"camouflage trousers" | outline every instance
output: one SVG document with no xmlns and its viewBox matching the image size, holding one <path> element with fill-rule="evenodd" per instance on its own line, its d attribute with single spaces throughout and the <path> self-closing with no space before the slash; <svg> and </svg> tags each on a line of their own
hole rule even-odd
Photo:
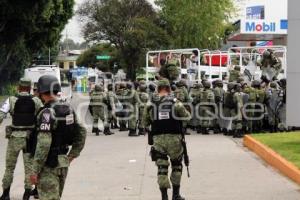
<svg viewBox="0 0 300 200">
<path fill-rule="evenodd" d="M 101 107 L 94 107 L 92 108 L 93 114 L 93 128 L 98 128 L 99 119 L 100 120 L 101 120 L 103 124 L 104 127 L 108 127 L 109 126 L 108 121 L 108 117 L 106 113 L 105 114 L 105 109 Z"/>
<path fill-rule="evenodd" d="M 157 159 L 156 164 L 158 168 L 158 184 L 160 188 L 171 188 L 171 187 L 170 183 L 171 180 L 172 185 L 179 186 L 181 181 L 183 164 L 182 166 L 182 162 L 183 152 L 182 140 L 182 136 L 180 135 L 174 135 L 168 134 L 164 135 L 154 136 L 153 141 L 154 139 L 154 143 L 153 147 L 154 147 L 156 151 L 160 152 L 162 156 L 160 156 L 162 157 Z M 172 172 L 171 171 L 170 181 L 168 176 L 170 162 L 171 162 Z"/>
<path fill-rule="evenodd" d="M 136 129 L 137 123 L 137 118 L 138 118 L 137 116 L 138 112 L 138 108 L 134 107 L 134 108 L 133 112 L 130 112 L 129 117 L 128 124 L 128 128 L 134 130 Z"/>
<path fill-rule="evenodd" d="M 25 153 L 26 147 L 26 138 L 24 137 L 17 137 L 11 136 L 8 141 L 8 143 L 6 155 L 6 167 L 4 175 L 2 181 L 2 187 L 5 189 L 11 186 L 11 185 L 13 181 L 14 170 L 15 170 L 19 154 L 22 150 L 23 156 L 24 167 L 25 173 L 25 178 L 24 182 L 25 186 L 25 189 L 31 189 L 30 176 L 31 169 L 30 171 L 31 162 L 30 153 Z"/>
<path fill-rule="evenodd" d="M 68 173 L 68 169 L 67 167 L 63 168 L 54 168 L 44 167 L 40 173 L 39 176 L 39 181 L 37 186 L 39 194 L 39 199 L 42 200 L 60 200 L 64 187 L 66 179 Z"/>
</svg>

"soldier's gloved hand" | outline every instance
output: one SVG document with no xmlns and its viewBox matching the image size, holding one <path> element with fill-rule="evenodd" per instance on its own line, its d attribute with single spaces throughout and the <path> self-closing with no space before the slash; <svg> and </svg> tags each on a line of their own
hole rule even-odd
<svg viewBox="0 0 300 200">
<path fill-rule="evenodd" d="M 37 185 L 38 181 L 38 175 L 34 174 L 30 176 L 30 181 L 32 185 Z"/>
</svg>

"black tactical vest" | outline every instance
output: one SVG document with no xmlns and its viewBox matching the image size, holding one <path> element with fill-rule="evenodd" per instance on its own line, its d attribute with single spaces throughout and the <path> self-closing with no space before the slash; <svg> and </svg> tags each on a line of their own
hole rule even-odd
<svg viewBox="0 0 300 200">
<path fill-rule="evenodd" d="M 70 105 L 66 103 L 57 103 L 46 104 L 41 112 L 46 108 L 53 108 L 55 112 L 54 115 L 55 119 L 52 119 L 51 126 L 56 122 L 56 127 L 50 129 L 52 137 L 52 141 L 49 153 L 46 161 L 46 165 L 51 168 L 54 168 L 58 166 L 58 155 L 66 155 L 69 150 L 69 146 L 73 144 L 74 138 L 76 134 L 75 131 L 77 130 L 75 127 L 76 123 L 75 122 L 75 117 L 74 112 L 70 106 Z M 37 133 L 39 130 L 30 138 L 32 144 L 31 151 L 33 157 L 35 152 L 37 143 Z M 42 122 L 37 122 L 38 126 Z M 39 128 L 39 126 L 36 127 Z"/>
<path fill-rule="evenodd" d="M 227 91 L 224 95 L 224 106 L 227 108 L 232 109 L 236 108 L 236 104 L 235 106 L 233 99 L 234 99 L 234 93 L 228 92 Z"/>
<path fill-rule="evenodd" d="M 156 103 L 157 104 L 153 105 L 152 112 L 154 119 L 151 125 L 151 134 L 153 135 L 174 134 L 182 134 L 182 121 L 176 119 L 174 107 L 175 104 L 173 99 L 169 98 L 168 97 L 165 101 Z"/>
<path fill-rule="evenodd" d="M 12 118 L 12 123 L 15 128 L 20 127 L 31 127 L 35 125 L 35 113 L 36 109 L 35 107 L 35 103 L 32 98 L 34 98 L 31 96 L 17 96 L 17 100 L 15 104 L 13 113 Z"/>
</svg>

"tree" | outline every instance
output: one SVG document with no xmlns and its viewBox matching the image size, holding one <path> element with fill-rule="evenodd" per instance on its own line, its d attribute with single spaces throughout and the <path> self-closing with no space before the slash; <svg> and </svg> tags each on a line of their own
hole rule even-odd
<svg viewBox="0 0 300 200">
<path fill-rule="evenodd" d="M 229 20 L 234 12 L 235 11 L 232 0 L 184 0 L 156 0 L 155 3 L 161 8 L 160 15 L 162 19 L 162 24 L 168 32 L 172 39 L 173 48 L 189 48 L 196 47 L 204 49 L 211 49 L 218 48 L 226 35 L 226 30 L 228 30 L 230 26 Z"/>
<path fill-rule="evenodd" d="M 148 48 L 156 48 L 154 49 L 162 48 L 168 45 L 169 41 L 165 31 L 158 26 L 158 17 L 151 4 L 145 0 L 102 0 L 98 1 L 94 0 L 90 0 L 81 6 L 78 12 L 80 18 L 84 24 L 83 31 L 85 39 L 90 42 L 96 42 L 107 41 L 114 45 L 118 50 L 121 57 L 120 63 L 123 63 L 131 79 L 135 79 L 136 72 L 145 62 L 141 66 L 141 57 L 145 58 L 145 53 Z"/>
<path fill-rule="evenodd" d="M 99 44 L 101 45 L 96 45 L 87 50 L 82 54 L 79 57 L 76 62 L 78 66 L 81 66 L 95 68 L 95 67 L 102 71 L 107 71 L 111 70 L 113 66 L 116 61 L 118 54 L 116 48 L 109 44 Z M 97 60 L 96 57 L 98 55 L 106 55 L 111 56 L 111 59 L 106 61 L 104 60 Z"/>
<path fill-rule="evenodd" d="M 0 69 L 0 85 L 2 86 L 7 82 L 19 79 L 25 66 L 28 66 L 32 60 L 33 55 L 51 47 L 55 47 L 60 38 L 60 34 L 68 20 L 72 16 L 73 12 L 74 0 L 53 0 L 49 1 L 43 0 L 29 0 L 25 1 L 21 0 L 2 0 L 0 3 Z"/>
</svg>

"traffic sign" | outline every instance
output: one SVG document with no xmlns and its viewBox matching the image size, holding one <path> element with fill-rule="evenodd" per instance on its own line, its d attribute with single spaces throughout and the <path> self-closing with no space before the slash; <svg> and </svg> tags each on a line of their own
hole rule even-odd
<svg viewBox="0 0 300 200">
<path fill-rule="evenodd" d="M 96 58 L 98 60 L 110 60 L 111 58 L 111 56 L 107 55 L 97 55 Z"/>
</svg>

